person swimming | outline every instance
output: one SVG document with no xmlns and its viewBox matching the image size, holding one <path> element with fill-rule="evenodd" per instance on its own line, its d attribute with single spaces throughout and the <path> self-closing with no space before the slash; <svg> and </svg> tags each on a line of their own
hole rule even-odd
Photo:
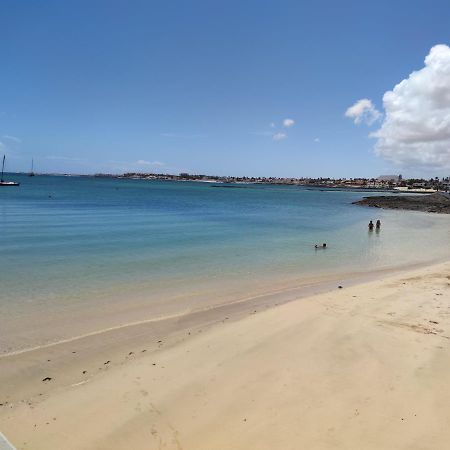
<svg viewBox="0 0 450 450">
<path fill-rule="evenodd" d="M 327 247 L 327 245 L 328 244 L 324 243 L 321 245 L 316 244 L 315 247 L 317 249 L 323 248 L 323 249 Z"/>
<path fill-rule="evenodd" d="M 369 230 L 372 231 L 374 227 L 373 221 L 371 219 L 368 225 Z"/>
</svg>

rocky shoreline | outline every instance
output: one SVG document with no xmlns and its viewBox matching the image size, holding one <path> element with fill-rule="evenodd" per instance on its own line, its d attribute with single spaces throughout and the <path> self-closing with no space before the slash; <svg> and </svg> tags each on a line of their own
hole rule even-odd
<svg viewBox="0 0 450 450">
<path fill-rule="evenodd" d="M 354 204 L 385 209 L 397 209 L 418 211 L 435 213 L 450 214 L 450 194 L 440 192 L 426 195 L 409 195 L 387 196 L 377 196 L 365 197 L 361 200 L 352 203 Z"/>
</svg>

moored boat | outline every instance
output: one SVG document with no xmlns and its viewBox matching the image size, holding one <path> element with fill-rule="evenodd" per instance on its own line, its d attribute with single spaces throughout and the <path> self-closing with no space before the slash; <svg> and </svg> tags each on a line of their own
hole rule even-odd
<svg viewBox="0 0 450 450">
<path fill-rule="evenodd" d="M 35 176 L 34 169 L 34 161 L 32 158 L 31 166 L 31 170 L 28 174 L 29 177 L 31 177 Z"/>
<path fill-rule="evenodd" d="M 12 181 L 5 181 L 3 177 L 4 173 L 5 158 L 5 154 L 3 157 L 2 165 L 2 169 L 0 181 L 0 186 L 19 186 L 20 184 L 20 183 Z"/>
</svg>

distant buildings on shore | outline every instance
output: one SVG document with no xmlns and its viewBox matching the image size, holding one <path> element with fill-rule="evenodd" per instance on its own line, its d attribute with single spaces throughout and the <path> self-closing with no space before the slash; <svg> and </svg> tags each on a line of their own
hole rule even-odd
<svg viewBox="0 0 450 450">
<path fill-rule="evenodd" d="M 179 175 L 156 173 L 141 173 L 131 172 L 120 175 L 97 174 L 96 177 L 109 177 L 133 179 L 154 180 L 189 181 L 203 182 L 230 183 L 274 184 L 281 185 L 297 185 L 326 188 L 367 189 L 378 189 L 426 191 L 437 190 L 448 191 L 450 188 L 450 182 L 449 177 L 445 178 L 417 179 L 405 179 L 400 175 L 381 175 L 376 178 L 305 178 L 251 177 L 215 176 L 199 174 L 180 173 Z"/>
<path fill-rule="evenodd" d="M 402 179 L 402 175 L 401 174 L 399 175 L 380 175 L 377 179 L 378 181 L 383 182 L 388 182 L 397 183 L 395 184 L 401 183 Z"/>
</svg>

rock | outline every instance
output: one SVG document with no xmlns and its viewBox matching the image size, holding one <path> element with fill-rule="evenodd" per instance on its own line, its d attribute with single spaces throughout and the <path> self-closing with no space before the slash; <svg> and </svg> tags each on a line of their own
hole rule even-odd
<svg viewBox="0 0 450 450">
<path fill-rule="evenodd" d="M 431 194 L 407 195 L 400 195 L 378 196 L 365 197 L 361 200 L 352 203 L 354 204 L 385 209 L 401 209 L 428 212 L 450 214 L 450 195 L 438 192 Z"/>
</svg>

